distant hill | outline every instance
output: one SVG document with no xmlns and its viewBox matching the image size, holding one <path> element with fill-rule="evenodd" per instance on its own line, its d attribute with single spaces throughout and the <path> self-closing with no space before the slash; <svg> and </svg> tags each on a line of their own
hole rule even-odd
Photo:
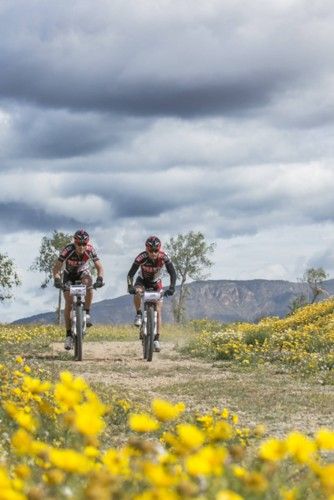
<svg viewBox="0 0 334 500">
<path fill-rule="evenodd" d="M 218 320 L 222 322 L 231 322 L 240 321 L 255 322 L 265 316 L 274 316 L 284 317 L 289 311 L 289 305 L 293 299 L 301 294 L 309 294 L 309 287 L 304 283 L 299 283 L 280 280 L 269 280 L 258 279 L 244 281 L 222 280 L 211 280 L 191 282 L 188 286 L 189 294 L 187 299 L 186 308 L 187 320 L 207 318 Z M 92 309 L 92 319 L 95 324 L 123 324 L 132 322 L 134 315 L 133 300 L 131 295 L 125 295 L 114 299 L 109 299 L 94 303 Z M 48 312 L 16 320 L 12 324 L 51 324 L 55 322 L 55 312 Z M 164 302 L 163 315 L 163 322 L 173 323 L 172 307 L 173 298 L 166 298 Z M 330 295 L 334 295 L 334 280 L 324 282 L 323 287 Z M 323 294 L 320 299 L 327 298 Z"/>
</svg>

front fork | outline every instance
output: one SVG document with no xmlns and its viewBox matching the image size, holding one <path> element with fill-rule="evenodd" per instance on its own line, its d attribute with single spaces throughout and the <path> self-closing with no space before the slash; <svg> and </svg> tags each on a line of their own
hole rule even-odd
<svg viewBox="0 0 334 500">
<path fill-rule="evenodd" d="M 77 303 L 76 305 L 75 303 L 73 309 L 72 307 L 71 316 L 71 326 L 72 336 L 75 336 L 77 332 L 76 325 L 76 307 L 78 307 Z M 82 314 L 83 320 L 83 333 L 85 333 L 86 329 L 86 312 L 84 308 L 83 311 L 83 316 Z M 80 306 L 83 307 L 83 305 Z"/>
<path fill-rule="evenodd" d="M 143 335 L 146 336 L 147 334 L 147 311 L 148 310 L 144 309 L 143 317 L 142 330 Z M 153 335 L 154 333 L 154 340 L 157 334 L 157 327 L 158 313 L 156 309 L 154 311 L 154 330 Z"/>
</svg>

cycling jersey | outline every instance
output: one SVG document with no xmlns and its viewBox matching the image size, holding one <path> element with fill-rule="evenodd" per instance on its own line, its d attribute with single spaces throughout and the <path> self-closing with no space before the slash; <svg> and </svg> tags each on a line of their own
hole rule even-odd
<svg viewBox="0 0 334 500">
<path fill-rule="evenodd" d="M 87 246 L 84 253 L 81 255 L 77 254 L 74 243 L 71 243 L 64 248 L 60 253 L 58 259 L 61 263 L 65 262 L 65 269 L 66 273 L 76 275 L 89 270 L 89 262 L 90 258 L 93 262 L 100 260 L 93 246 L 89 244 Z"/>
<path fill-rule="evenodd" d="M 161 278 L 162 273 L 162 269 L 165 265 L 167 271 L 170 276 L 170 286 L 175 286 L 176 278 L 176 274 L 174 266 L 168 255 L 164 252 L 160 251 L 155 259 L 150 258 L 148 252 L 144 251 L 138 255 L 135 259 L 133 264 L 128 274 L 128 278 L 130 279 L 131 283 L 134 276 L 140 267 L 139 275 L 145 283 L 150 284 L 154 284 L 158 282 Z"/>
</svg>

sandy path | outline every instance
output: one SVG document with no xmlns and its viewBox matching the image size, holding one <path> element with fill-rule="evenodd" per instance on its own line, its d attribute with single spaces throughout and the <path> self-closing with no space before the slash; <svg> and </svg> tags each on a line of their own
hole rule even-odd
<svg viewBox="0 0 334 500">
<path fill-rule="evenodd" d="M 121 396 L 143 403 L 159 397 L 175 401 L 183 401 L 190 410 L 203 412 L 210 411 L 213 407 L 228 408 L 239 415 L 244 425 L 253 425 L 260 422 L 265 423 L 270 431 L 276 434 L 281 434 L 296 429 L 309 433 L 321 426 L 334 426 L 332 409 L 334 405 L 334 388 L 330 386 L 323 386 L 305 381 L 298 377 L 284 373 L 273 366 L 245 371 L 228 368 L 228 365 L 214 363 L 193 358 L 186 358 L 179 353 L 174 342 L 162 343 L 162 352 L 154 354 L 153 361 L 149 362 L 142 359 L 141 343 L 137 341 L 88 342 L 84 343 L 84 361 L 75 363 L 70 356 L 64 360 L 63 344 L 53 344 L 51 361 L 56 371 L 66 369 L 84 377 L 90 384 L 105 384 L 105 391 L 114 391 Z"/>
</svg>

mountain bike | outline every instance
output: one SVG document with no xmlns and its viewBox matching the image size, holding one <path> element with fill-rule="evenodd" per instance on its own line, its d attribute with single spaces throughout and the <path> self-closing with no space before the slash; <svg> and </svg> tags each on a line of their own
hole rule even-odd
<svg viewBox="0 0 334 500">
<path fill-rule="evenodd" d="M 158 291 L 147 290 L 140 292 L 143 302 L 144 307 L 142 324 L 140 330 L 140 336 L 142 341 L 143 351 L 143 358 L 147 360 L 148 362 L 152 361 L 154 349 L 154 340 L 157 333 L 157 314 L 158 316 L 157 305 L 158 303 L 165 294 L 163 290 Z"/>
<path fill-rule="evenodd" d="M 97 288 L 93 285 L 88 287 L 80 281 L 76 281 L 74 284 L 70 283 L 65 283 L 62 287 L 64 291 L 68 291 L 73 298 L 71 314 L 71 331 L 74 343 L 74 360 L 78 361 L 82 361 L 83 353 L 83 338 L 86 331 L 87 324 L 86 323 L 86 312 L 84 309 L 84 305 L 87 288 Z"/>
</svg>

